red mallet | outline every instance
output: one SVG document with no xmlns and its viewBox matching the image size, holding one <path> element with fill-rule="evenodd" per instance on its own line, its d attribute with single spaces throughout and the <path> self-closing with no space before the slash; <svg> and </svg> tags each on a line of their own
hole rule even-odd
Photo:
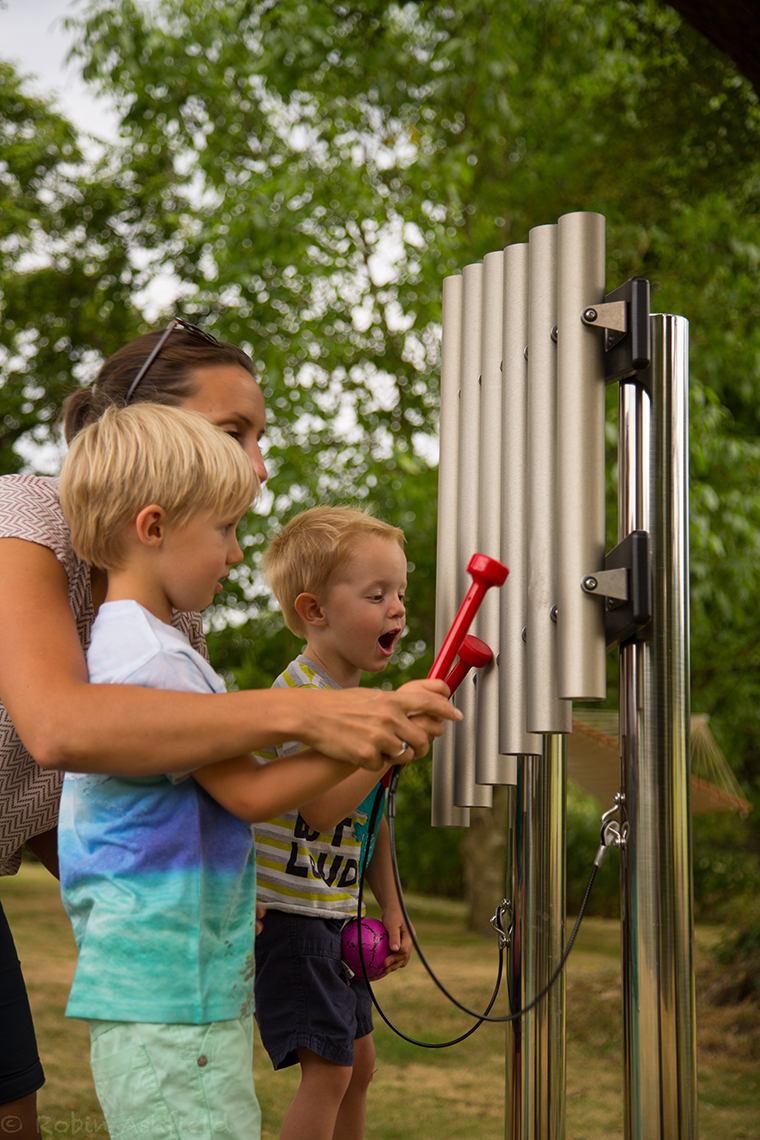
<svg viewBox="0 0 760 1140">
<path fill-rule="evenodd" d="M 476 553 L 471 558 L 467 568 L 473 580 L 429 673 L 428 679 L 447 679 L 455 659 L 487 591 L 492 586 L 502 586 L 509 572 L 508 568 L 497 560 L 485 555 Z M 389 787 L 393 769 L 388 769 L 380 781 L 385 787 Z M 461 683 L 461 676 L 456 683 Z M 396 765 L 402 768 L 406 765 Z"/>
<path fill-rule="evenodd" d="M 489 587 L 503 585 L 509 572 L 507 567 L 498 561 L 485 555 L 477 553 L 472 556 L 467 569 L 473 581 L 445 639 L 429 674 L 429 679 L 445 679 L 449 672 L 459 649 L 480 606 Z"/>
<path fill-rule="evenodd" d="M 359 947 L 359 938 L 361 930 L 361 943 L 367 976 L 371 981 L 384 972 L 384 961 L 391 954 L 388 931 L 379 919 L 362 918 L 361 923 L 355 919 L 344 927 L 341 934 L 341 947 L 342 959 L 356 976 L 364 977 Z"/>
<path fill-rule="evenodd" d="M 445 679 L 452 696 L 461 683 L 472 668 L 482 668 L 492 660 L 493 655 L 489 646 L 483 641 L 473 635 L 467 635 L 459 648 L 457 661 Z"/>
</svg>

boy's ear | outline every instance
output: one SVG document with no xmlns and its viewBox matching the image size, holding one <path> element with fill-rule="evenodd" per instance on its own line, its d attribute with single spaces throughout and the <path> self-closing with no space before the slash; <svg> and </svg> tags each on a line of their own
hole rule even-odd
<svg viewBox="0 0 760 1140">
<path fill-rule="evenodd" d="M 327 624 L 327 620 L 318 598 L 315 594 L 305 592 L 298 595 L 294 602 L 294 609 L 306 626 L 307 625 L 313 627 L 323 627 Z"/>
<path fill-rule="evenodd" d="M 143 545 L 153 548 L 160 548 L 166 533 L 166 510 L 157 504 L 150 504 L 142 509 L 138 514 L 135 521 L 135 529 L 138 539 Z"/>
</svg>

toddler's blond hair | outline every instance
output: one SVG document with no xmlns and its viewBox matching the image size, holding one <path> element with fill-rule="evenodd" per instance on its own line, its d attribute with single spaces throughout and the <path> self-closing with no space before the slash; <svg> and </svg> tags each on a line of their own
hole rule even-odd
<svg viewBox="0 0 760 1140">
<path fill-rule="evenodd" d="M 263 563 L 269 582 L 282 610 L 286 625 L 298 636 L 306 636 L 306 631 L 294 605 L 296 598 L 304 592 L 324 597 L 333 579 L 350 560 L 357 540 L 369 537 L 379 538 L 396 543 L 403 549 L 405 535 L 401 529 L 374 518 L 369 511 L 345 506 L 318 506 L 304 511 L 293 517 L 271 542 L 264 554 Z"/>
</svg>

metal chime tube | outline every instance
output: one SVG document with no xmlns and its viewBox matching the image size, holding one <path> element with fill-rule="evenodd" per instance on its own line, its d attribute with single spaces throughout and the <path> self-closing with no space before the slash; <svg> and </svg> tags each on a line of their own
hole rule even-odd
<svg viewBox="0 0 760 1140">
<path fill-rule="evenodd" d="M 563 953 L 565 926 L 565 808 L 566 732 L 571 729 L 572 705 L 558 697 L 556 604 L 557 598 L 556 534 L 557 530 L 557 380 L 556 333 L 558 306 L 558 226 L 544 226 L 531 230 L 528 243 L 527 384 L 527 718 L 525 726 L 530 733 L 543 733 L 541 756 L 523 755 L 519 761 L 513 844 L 513 878 L 506 888 L 513 901 L 513 941 L 509 958 L 512 1009 L 526 1005 L 546 986 Z M 534 1010 L 507 1028 L 507 1096 L 506 1135 L 509 1140 L 563 1140 L 565 1116 L 565 981 L 562 975 Z"/>
<path fill-rule="evenodd" d="M 479 458 L 481 472 L 477 550 L 498 560 L 501 556 L 501 533 L 503 482 L 502 473 L 504 448 L 502 443 L 503 333 L 504 253 L 496 252 L 486 255 L 483 262 Z M 476 781 L 486 785 L 513 784 L 517 781 L 515 757 L 500 754 L 499 743 L 500 702 L 499 695 L 500 611 L 505 590 L 490 590 L 486 596 L 477 615 L 477 633 L 492 649 L 494 656 L 490 664 L 478 671 L 476 677 L 477 715 L 476 738 Z M 508 593 L 512 584 L 509 580 L 505 588 Z"/>
<path fill-rule="evenodd" d="M 452 275 L 443 281 L 443 306 L 439 442 L 441 460 L 439 464 L 435 640 L 438 651 L 459 605 L 457 561 L 458 557 L 457 532 L 459 484 L 459 398 L 461 359 L 462 301 L 462 275 Z M 444 736 L 435 742 L 433 754 L 432 801 L 431 819 L 433 826 L 466 826 L 469 822 L 469 810 L 454 806 L 455 733 L 451 724 Z"/>
<path fill-rule="evenodd" d="M 507 958 L 508 1012 L 523 1008 L 538 991 L 540 919 L 548 910 L 538 895 L 542 884 L 547 887 L 546 854 L 540 851 L 548 836 L 541 815 L 547 782 L 542 780 L 544 737 L 526 730 L 526 645 L 523 635 L 527 622 L 528 560 L 528 367 L 525 351 L 528 341 L 529 246 L 525 243 L 507 247 L 504 254 L 503 391 L 502 559 L 510 568 L 509 589 L 502 590 L 500 685 L 500 751 L 517 755 L 517 785 L 511 803 L 511 843 L 506 892 L 512 903 L 512 940 Z M 546 1115 L 538 1105 L 547 1090 L 541 1079 L 539 1051 L 546 1034 L 540 1033 L 535 1015 L 506 1023 L 505 1135 L 510 1140 L 536 1137 L 538 1121 Z"/>
<path fill-rule="evenodd" d="M 652 316 L 652 404 L 625 384 L 621 398 L 621 485 L 623 460 L 627 469 L 620 502 L 623 527 L 648 529 L 652 546 L 653 617 L 651 641 L 621 650 L 621 748 L 626 844 L 622 851 L 625 1108 L 625 1140 L 693 1140 L 697 1130 L 689 766 L 688 549 L 688 323 L 683 317 Z"/>
<path fill-rule="evenodd" d="M 581 700 L 603 699 L 606 695 L 606 649 L 603 608 L 600 599 L 583 591 L 582 579 L 604 568 L 605 540 L 605 403 L 604 338 L 601 331 L 582 322 L 582 313 L 603 302 L 605 290 L 605 218 L 592 212 L 577 212 L 560 217 L 558 225 L 557 477 L 557 546 L 559 571 L 557 581 L 558 696 Z"/>
<path fill-rule="evenodd" d="M 481 345 L 481 325 L 483 290 L 483 264 L 478 263 L 465 266 L 463 273 L 460 392 L 458 535 L 457 560 L 458 584 L 457 597 L 463 599 L 470 583 L 466 568 L 471 555 L 478 550 L 481 470 L 480 457 Z M 463 683 L 456 696 L 456 703 L 465 716 L 455 735 L 454 803 L 460 807 L 490 807 L 492 803 L 492 787 L 476 784 L 476 759 L 477 708 L 475 684 Z"/>
<path fill-rule="evenodd" d="M 528 522 L 527 477 L 527 421 L 528 383 L 525 350 L 528 343 L 528 244 L 522 243 L 508 246 L 504 252 L 502 455 L 501 531 L 501 560 L 511 571 L 501 595 L 501 623 L 499 645 L 500 726 L 499 750 L 502 755 L 542 754 L 543 737 L 527 732 L 526 692 L 526 644 L 523 636 L 527 623 L 527 544 Z"/>
<path fill-rule="evenodd" d="M 557 522 L 556 345 L 552 335 L 557 323 L 557 225 L 547 225 L 531 229 L 529 236 L 528 336 L 528 529 L 527 730 L 536 733 L 560 733 L 571 731 L 572 705 L 558 698 L 556 604 L 557 598 L 556 536 Z"/>
</svg>

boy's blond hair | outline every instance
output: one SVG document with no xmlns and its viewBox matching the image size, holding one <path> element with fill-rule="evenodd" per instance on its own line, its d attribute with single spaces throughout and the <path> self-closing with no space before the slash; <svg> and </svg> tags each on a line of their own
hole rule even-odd
<svg viewBox="0 0 760 1140">
<path fill-rule="evenodd" d="M 165 509 L 168 522 L 181 527 L 204 509 L 229 516 L 242 514 L 259 492 L 259 482 L 249 458 L 234 440 L 199 412 L 141 402 L 131 406 L 110 409 L 74 437 L 60 473 L 60 503 L 70 529 L 73 549 L 87 563 L 108 570 L 122 566 L 125 528 L 145 506 L 155 503 Z"/>
<path fill-rule="evenodd" d="M 282 610 L 287 627 L 298 636 L 306 636 L 306 630 L 293 604 L 300 593 L 311 593 L 323 598 L 337 572 L 350 561 L 357 540 L 370 537 L 396 542 L 403 550 L 405 535 L 401 529 L 374 518 L 369 511 L 342 506 L 319 506 L 304 511 L 293 517 L 271 542 L 263 555 L 263 563 L 269 582 Z"/>
</svg>

